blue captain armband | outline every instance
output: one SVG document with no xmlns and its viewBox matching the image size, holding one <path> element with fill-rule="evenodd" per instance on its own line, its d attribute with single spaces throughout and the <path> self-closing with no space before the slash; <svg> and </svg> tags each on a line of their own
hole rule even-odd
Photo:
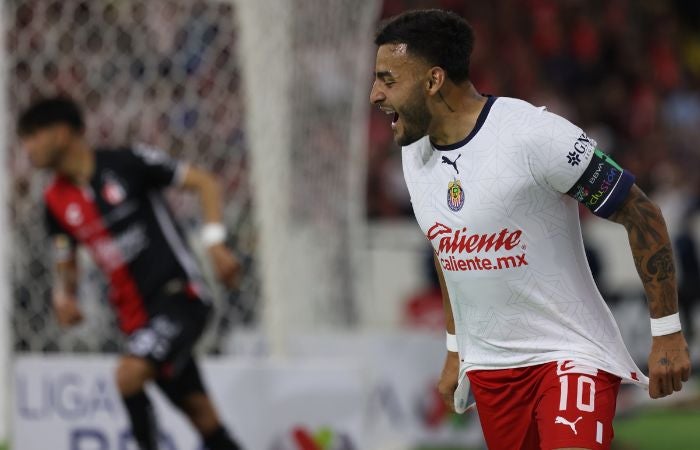
<svg viewBox="0 0 700 450">
<path fill-rule="evenodd" d="M 631 188 L 635 181 L 634 175 L 620 167 L 616 162 L 600 150 L 596 149 L 588 167 L 580 178 L 567 193 L 582 204 L 596 215 L 604 218 L 608 217 L 616 211 L 627 197 Z"/>
</svg>

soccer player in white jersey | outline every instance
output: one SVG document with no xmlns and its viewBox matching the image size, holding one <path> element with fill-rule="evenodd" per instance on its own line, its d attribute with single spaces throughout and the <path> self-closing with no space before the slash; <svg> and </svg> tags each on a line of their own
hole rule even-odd
<svg viewBox="0 0 700 450">
<path fill-rule="evenodd" d="M 672 253 L 666 226 L 658 207 L 634 184 L 634 176 L 610 159 L 585 132 L 565 119 L 521 100 L 480 95 L 469 81 L 469 60 L 474 40 L 470 25 L 458 16 L 438 9 L 406 12 L 383 23 L 374 41 L 378 46 L 374 82 L 369 100 L 393 117 L 392 130 L 402 152 L 404 173 L 417 222 L 435 250 L 436 268 L 441 279 L 447 324 L 448 351 L 438 389 L 449 404 L 459 382 L 470 383 L 488 446 L 491 450 L 538 449 L 609 449 L 617 391 L 622 380 L 648 387 L 651 398 L 663 397 L 680 390 L 690 374 L 689 351 L 678 320 L 677 292 Z M 584 256 L 577 202 L 626 228 L 634 260 L 648 299 L 653 339 L 648 363 L 649 380 L 639 371 L 626 349 L 614 319 L 597 289 Z"/>
</svg>

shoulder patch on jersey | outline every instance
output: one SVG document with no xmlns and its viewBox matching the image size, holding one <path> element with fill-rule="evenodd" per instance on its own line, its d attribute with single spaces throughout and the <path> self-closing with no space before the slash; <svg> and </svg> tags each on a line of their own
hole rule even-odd
<svg viewBox="0 0 700 450">
<path fill-rule="evenodd" d="M 465 194 L 460 181 L 456 178 L 448 183 L 447 202 L 448 206 L 451 210 L 456 212 L 461 210 L 464 204 L 465 198 Z"/>
<path fill-rule="evenodd" d="M 596 142 L 587 137 L 586 133 L 581 133 L 574 144 L 574 148 L 566 155 L 568 164 L 569 164 L 573 167 L 582 163 L 581 156 L 582 154 L 584 159 L 586 162 L 595 149 Z"/>
</svg>

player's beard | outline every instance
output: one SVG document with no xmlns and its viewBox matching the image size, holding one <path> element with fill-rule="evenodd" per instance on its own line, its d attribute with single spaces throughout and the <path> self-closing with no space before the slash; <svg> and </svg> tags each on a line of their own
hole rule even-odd
<svg viewBox="0 0 700 450">
<path fill-rule="evenodd" d="M 402 108 L 397 109 L 403 130 L 402 134 L 394 136 L 396 143 L 402 146 L 407 146 L 427 135 L 432 116 L 428 108 L 426 99 L 420 87 L 416 88 Z"/>
</svg>

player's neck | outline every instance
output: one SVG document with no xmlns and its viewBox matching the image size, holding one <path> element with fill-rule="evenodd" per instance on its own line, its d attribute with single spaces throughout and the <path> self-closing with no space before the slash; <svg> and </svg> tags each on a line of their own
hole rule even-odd
<svg viewBox="0 0 700 450">
<path fill-rule="evenodd" d="M 68 147 L 65 156 L 57 169 L 59 174 L 67 178 L 76 185 L 84 185 L 88 184 L 93 173 L 94 169 L 94 154 L 90 148 L 84 140 L 79 140 Z"/>
<path fill-rule="evenodd" d="M 475 126 L 480 113 L 487 99 L 478 92 L 471 83 L 467 82 L 465 86 L 454 86 L 450 89 L 445 89 L 440 100 L 440 104 L 436 105 L 436 111 L 433 115 L 433 119 L 429 132 L 431 142 L 438 145 L 449 145 L 459 142 L 469 135 Z"/>
</svg>

